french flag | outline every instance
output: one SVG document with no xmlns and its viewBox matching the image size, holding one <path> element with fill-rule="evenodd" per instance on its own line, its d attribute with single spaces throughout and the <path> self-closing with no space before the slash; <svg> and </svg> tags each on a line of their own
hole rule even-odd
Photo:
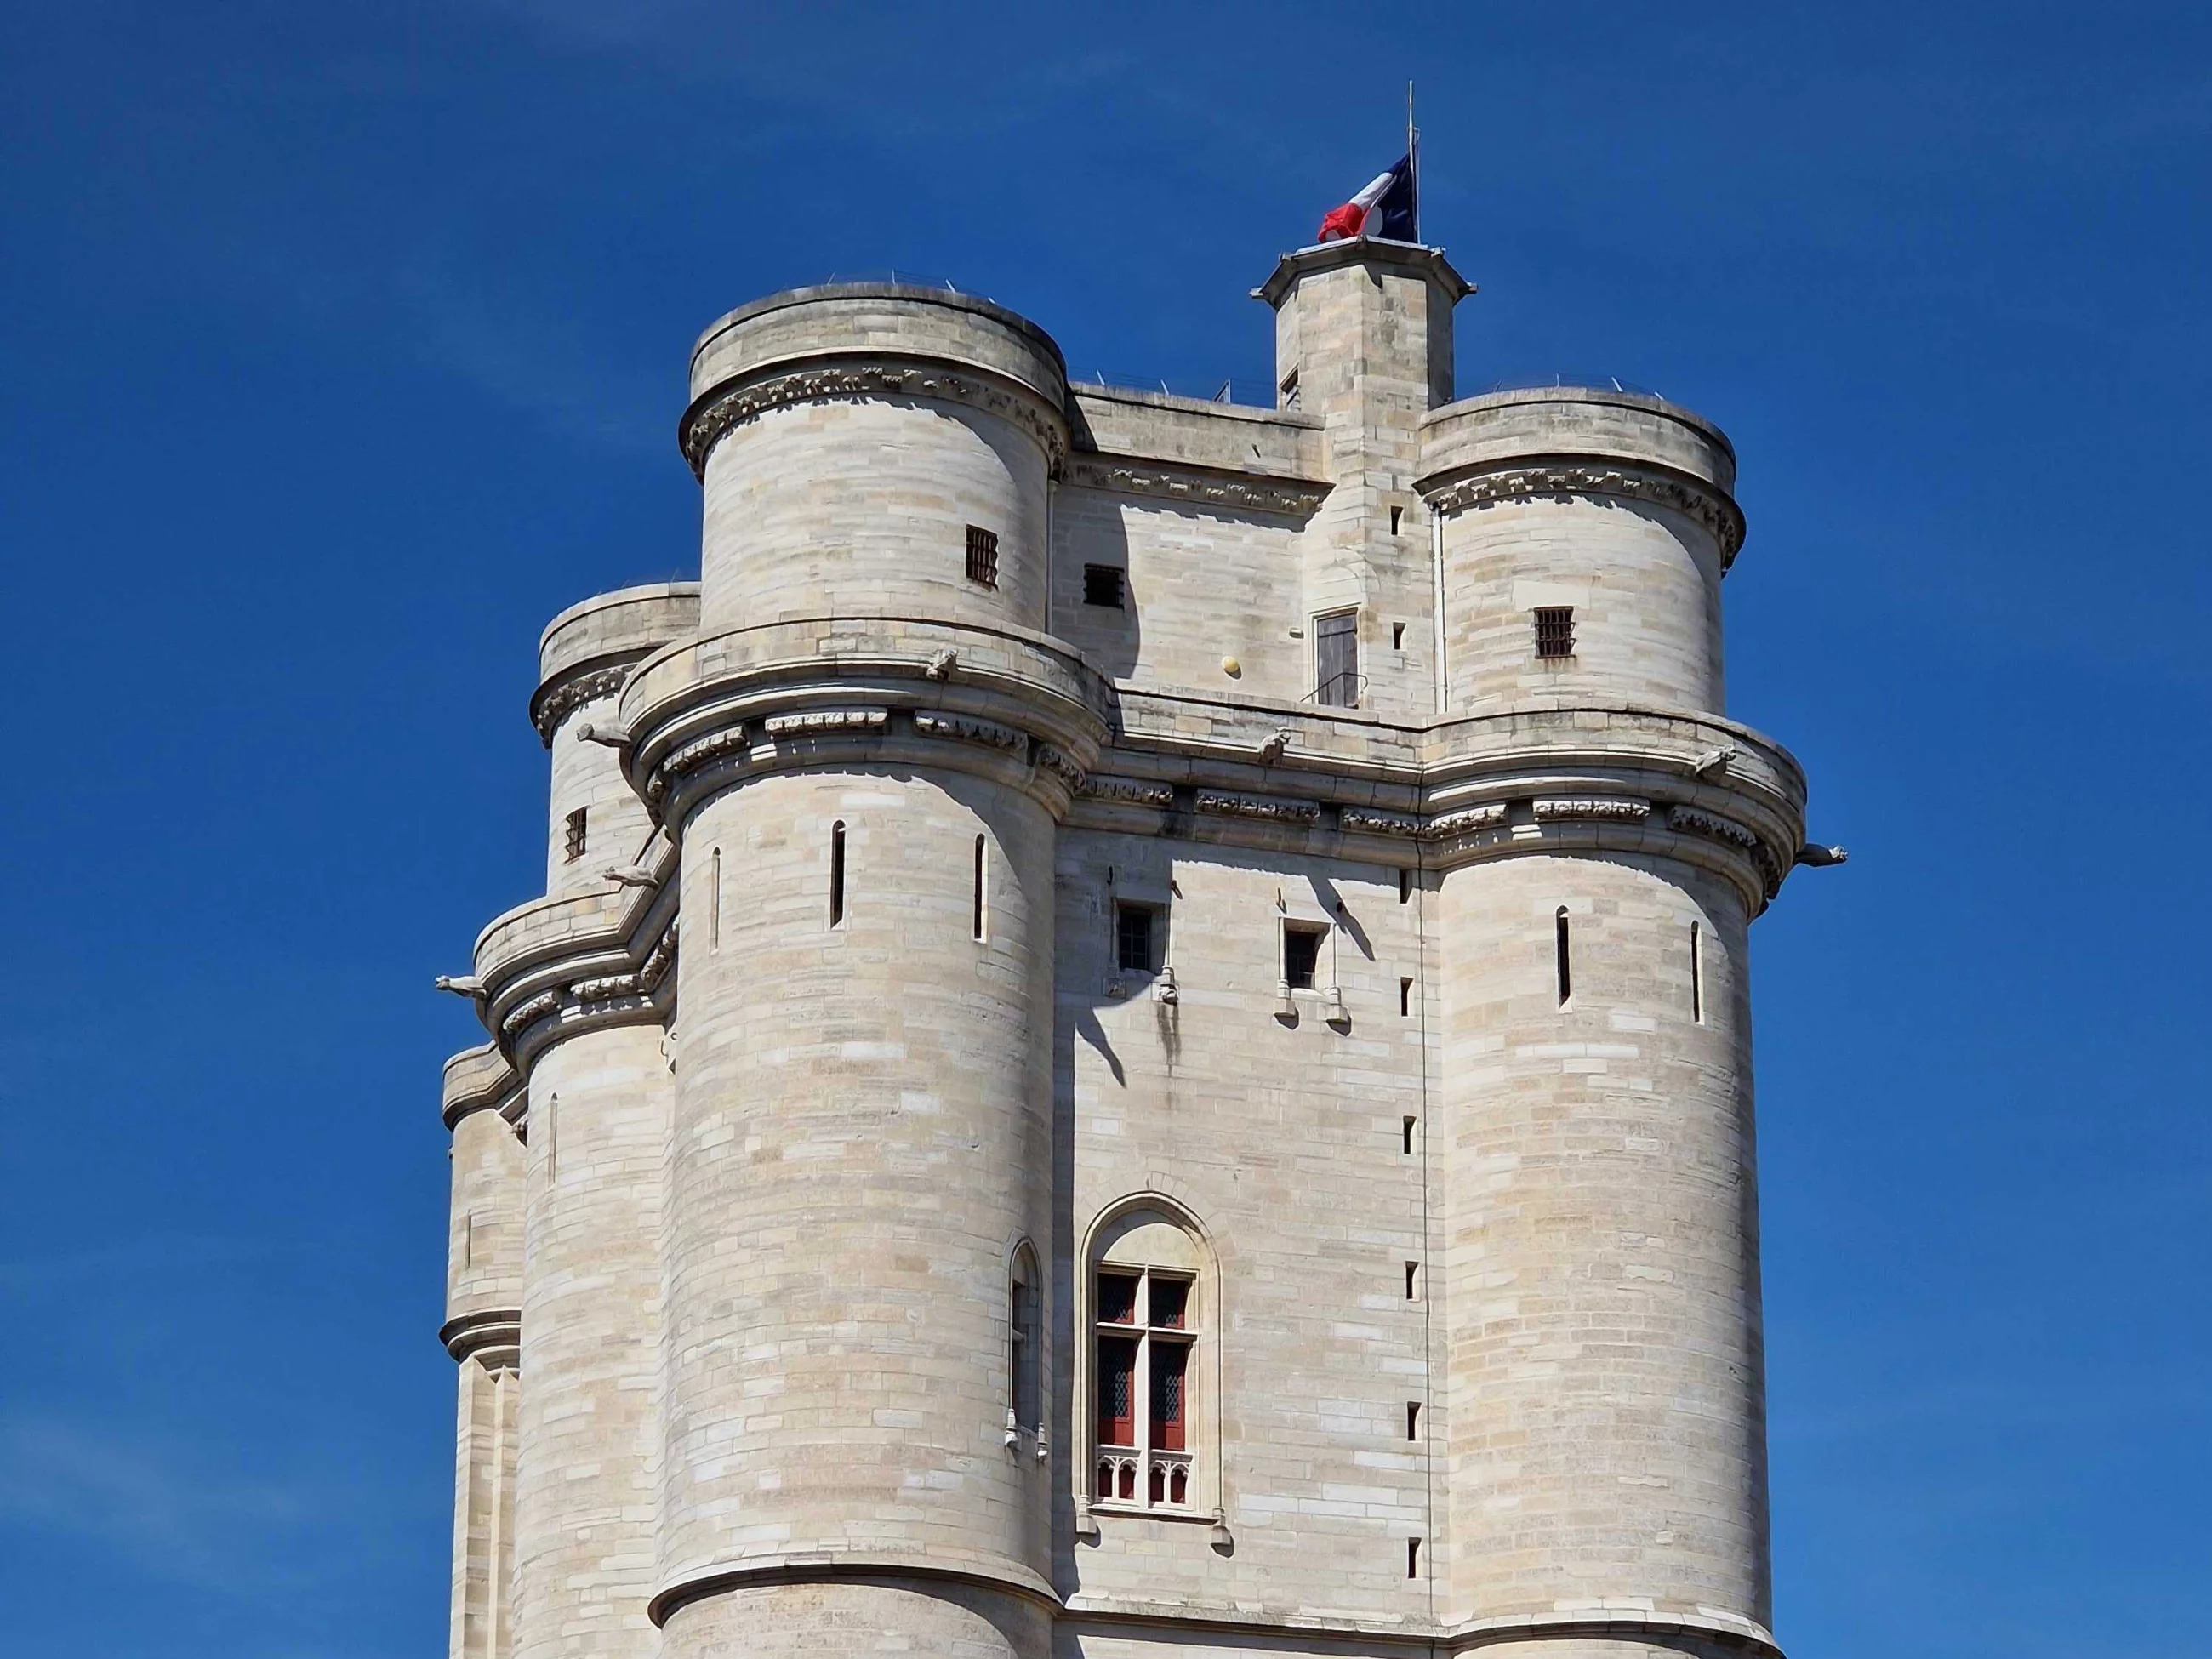
<svg viewBox="0 0 2212 1659">
<path fill-rule="evenodd" d="M 1413 158 L 1410 149 L 1407 156 L 1369 183 L 1350 200 L 1330 210 L 1322 221 L 1316 240 L 1321 243 L 1365 236 L 1413 242 L 1418 240 L 1418 216 Z"/>
</svg>

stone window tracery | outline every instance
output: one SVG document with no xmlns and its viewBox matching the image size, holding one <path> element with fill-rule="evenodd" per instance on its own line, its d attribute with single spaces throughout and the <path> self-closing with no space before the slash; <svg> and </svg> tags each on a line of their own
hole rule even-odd
<svg viewBox="0 0 2212 1659">
<path fill-rule="evenodd" d="M 1091 1457 L 1087 1500 L 1092 1509 L 1134 1510 L 1206 1519 L 1218 1512 L 1218 1424 L 1211 1393 L 1218 1364 L 1209 1348 L 1210 1279 L 1202 1245 L 1189 1229 L 1162 1211 L 1138 1208 L 1102 1229 L 1107 1244 L 1094 1250 L 1085 1300 L 1088 1346 L 1082 1407 Z"/>
</svg>

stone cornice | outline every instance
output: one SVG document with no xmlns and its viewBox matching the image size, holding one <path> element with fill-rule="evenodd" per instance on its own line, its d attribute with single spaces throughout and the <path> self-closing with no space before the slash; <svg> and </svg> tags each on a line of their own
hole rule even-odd
<svg viewBox="0 0 2212 1659">
<path fill-rule="evenodd" d="M 495 1044 L 485 1043 L 455 1054 L 445 1063 L 441 1095 L 441 1116 L 449 1130 L 463 1118 L 480 1110 L 495 1110 L 510 1123 L 520 1121 L 526 1103 L 526 1084 Z"/>
<path fill-rule="evenodd" d="M 960 404 L 994 415 L 1029 432 L 1045 451 L 1050 473 L 1058 476 L 1068 453 L 1069 436 L 1065 411 L 1049 404 L 1036 390 L 981 368 L 895 355 L 827 353 L 805 361 L 769 365 L 711 387 L 696 398 L 678 423 L 679 445 L 696 477 L 703 479 L 707 460 L 715 445 L 735 428 L 775 409 L 803 403 L 895 398 L 923 398 Z"/>
<path fill-rule="evenodd" d="M 1610 463 L 1583 458 L 1480 465 L 1416 480 L 1415 488 L 1431 511 L 1443 517 L 1512 501 L 1567 495 L 1599 495 L 1649 504 L 1681 514 L 1707 531 L 1717 544 L 1723 570 L 1732 562 L 1743 544 L 1747 523 L 1740 508 L 1728 494 L 1696 477 L 1652 464 Z"/>
<path fill-rule="evenodd" d="M 590 702 L 618 695 L 634 666 L 647 653 L 638 651 L 622 661 L 586 665 L 546 683 L 533 697 L 529 714 L 543 745 L 550 749 L 562 721 L 576 709 Z"/>
<path fill-rule="evenodd" d="M 454 1361 L 465 1361 L 473 1355 L 482 1355 L 489 1369 L 514 1368 L 519 1362 L 521 1322 L 521 1311 L 518 1309 L 487 1310 L 461 1316 L 447 1322 L 439 1331 L 440 1339 Z"/>
<path fill-rule="evenodd" d="M 1078 454 L 1067 464 L 1064 482 L 1076 487 L 1158 497 L 1188 504 L 1304 518 L 1317 509 L 1334 487 L 1326 482 L 1273 474 L 1243 473 L 1166 459 L 1117 454 Z"/>
</svg>

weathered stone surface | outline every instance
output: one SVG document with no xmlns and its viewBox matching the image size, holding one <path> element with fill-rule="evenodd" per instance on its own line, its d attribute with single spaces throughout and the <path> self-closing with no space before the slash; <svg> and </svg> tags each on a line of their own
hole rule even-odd
<svg viewBox="0 0 2212 1659">
<path fill-rule="evenodd" d="M 534 716 L 553 753 L 548 893 L 486 928 L 471 967 L 492 1044 L 449 1065 L 444 1104 L 456 1136 L 448 1340 L 463 1364 L 457 1464 L 454 1656 L 945 1653 L 990 1659 L 1501 1651 L 1540 1659 L 1771 1653 L 1746 933 L 1803 846 L 1804 778 L 1788 753 L 1723 714 L 1718 583 L 1742 536 L 1727 440 L 1699 417 L 1634 394 L 1561 389 L 1451 401 L 1451 310 L 1468 289 L 1436 251 L 1377 243 L 1299 250 L 1261 291 L 1277 317 L 1277 408 L 1067 385 L 1048 336 L 988 301 L 894 287 L 803 289 L 732 312 L 701 341 L 683 441 L 705 488 L 702 580 L 588 600 L 548 629 Z M 1142 1449 L 1102 1441 L 1101 1267 L 1170 1286 L 1144 1351 L 1180 1415 Z M 1317 623 L 1349 611 L 1357 661 L 1323 688 Z M 1533 611 L 1573 606 L 1571 651 L 1538 657 Z M 587 850 L 565 856 L 567 815 L 582 810 Z M 989 570 L 970 565 L 970 527 L 991 533 Z"/>
</svg>

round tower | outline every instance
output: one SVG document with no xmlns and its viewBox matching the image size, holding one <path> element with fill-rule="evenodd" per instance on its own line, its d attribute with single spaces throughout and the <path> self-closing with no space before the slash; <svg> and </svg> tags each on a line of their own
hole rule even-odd
<svg viewBox="0 0 2212 1659">
<path fill-rule="evenodd" d="M 1491 798 L 1440 850 L 1443 1208 L 1449 1620 L 1459 1627 L 1516 1632 L 1501 1650 L 1555 1658 L 1720 1650 L 1721 1644 L 1770 1641 L 1765 1430 L 1745 933 L 1796 848 L 1804 784 L 1787 755 L 1723 719 L 1719 581 L 1742 536 L 1728 441 L 1697 416 L 1635 394 L 1559 388 L 1470 398 L 1431 415 L 1421 492 L 1438 515 L 1449 749 L 1437 799 Z"/>
<path fill-rule="evenodd" d="M 1049 1644 L 1049 1444 L 1042 1423 L 1022 1420 L 1008 1354 L 1016 1255 L 1050 1249 L 1053 846 L 1073 777 L 1104 734 L 1105 687 L 1045 635 L 1046 483 L 1066 443 L 1059 352 L 1039 330 L 994 305 L 950 293 L 872 286 L 798 290 L 732 313 L 702 340 L 682 437 L 706 489 L 701 641 L 645 665 L 622 700 L 630 781 L 680 846 L 683 934 L 667 1254 L 666 1418 L 657 1618 L 668 1656 L 873 1653 L 890 1642 L 933 1652 L 1042 1659 Z"/>
<path fill-rule="evenodd" d="M 1421 489 L 1432 509 L 1448 516 L 1442 543 L 1446 708 L 1452 713 L 1483 713 L 1542 700 L 1560 703 L 1617 703 L 1721 714 L 1725 710 L 1720 622 L 1720 582 L 1743 537 L 1743 520 L 1732 499 L 1735 453 L 1721 431 L 1698 416 L 1655 398 L 1619 392 L 1562 387 L 1497 392 L 1447 405 L 1426 417 Z"/>
</svg>

